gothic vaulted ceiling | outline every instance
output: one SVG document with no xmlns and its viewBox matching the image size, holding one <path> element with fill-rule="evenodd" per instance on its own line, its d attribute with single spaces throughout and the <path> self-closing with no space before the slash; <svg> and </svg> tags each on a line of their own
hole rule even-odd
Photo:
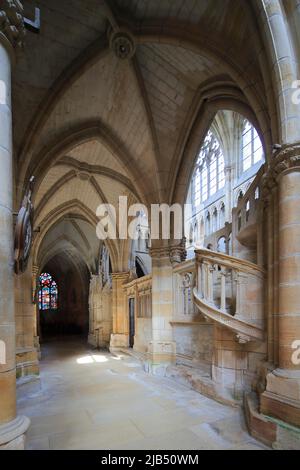
<svg viewBox="0 0 300 470">
<path fill-rule="evenodd" d="M 171 201 L 176 185 L 183 184 L 185 172 L 182 168 L 184 150 L 203 105 L 217 97 L 224 100 L 236 98 L 255 113 L 263 132 L 268 132 L 263 113 L 267 107 L 266 78 L 262 76 L 260 46 L 255 27 L 255 15 L 249 2 L 242 0 L 87 0 L 29 0 L 24 3 L 26 17 L 34 16 L 34 7 L 39 7 L 41 12 L 41 28 L 38 34 L 28 32 L 24 50 L 19 52 L 13 76 L 14 139 L 15 161 L 18 176 L 16 200 L 18 205 L 29 176 L 33 173 L 36 177 L 35 201 L 36 256 L 45 263 L 60 250 L 72 254 L 78 251 L 92 271 L 99 247 L 99 240 L 95 237 L 96 209 L 100 202 L 116 203 L 119 195 L 131 194 L 132 199 L 146 202 Z M 109 31 L 129 30 L 137 46 L 131 60 L 121 60 L 109 46 Z M 115 256 L 117 260 L 119 247 L 114 245 Z"/>
</svg>

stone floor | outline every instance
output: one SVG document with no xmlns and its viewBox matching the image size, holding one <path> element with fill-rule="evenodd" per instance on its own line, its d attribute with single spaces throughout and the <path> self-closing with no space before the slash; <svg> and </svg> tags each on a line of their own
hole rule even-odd
<svg viewBox="0 0 300 470">
<path fill-rule="evenodd" d="M 73 338 L 47 343 L 43 348 L 41 366 L 41 390 L 37 392 L 23 392 L 19 400 L 19 412 L 30 417 L 32 423 L 27 436 L 27 449 L 162 449 L 166 450 L 173 449 L 250 449 L 257 450 L 266 448 L 248 435 L 240 411 L 217 403 L 169 379 L 147 375 L 137 360 L 127 355 L 115 356 L 105 351 L 93 351 L 82 342 Z"/>
</svg>

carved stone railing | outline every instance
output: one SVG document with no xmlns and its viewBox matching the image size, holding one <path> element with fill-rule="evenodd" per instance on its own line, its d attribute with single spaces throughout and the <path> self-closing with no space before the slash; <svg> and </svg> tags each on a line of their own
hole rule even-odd
<svg viewBox="0 0 300 470">
<path fill-rule="evenodd" d="M 232 239 L 232 223 L 226 222 L 224 227 L 209 235 L 205 237 L 204 242 L 204 246 L 209 249 L 215 251 L 219 251 L 223 252 L 227 254 L 231 254 L 232 247 L 231 243 Z"/>
<path fill-rule="evenodd" d="M 237 238 L 241 243 L 253 240 L 256 243 L 258 215 L 258 208 L 261 200 L 262 188 L 262 177 L 265 170 L 263 164 L 244 196 L 239 201 L 237 207 L 233 209 L 232 214 L 234 230 L 233 230 Z"/>
<path fill-rule="evenodd" d="M 173 319 L 180 318 L 186 320 L 191 320 L 194 314 L 198 314 L 193 301 L 193 290 L 196 284 L 196 271 L 195 260 L 191 259 L 181 263 L 174 267 L 173 272 Z"/>
<path fill-rule="evenodd" d="M 259 341 L 263 340 L 263 327 L 264 323 L 263 318 L 264 301 L 263 297 L 264 279 L 264 271 L 255 264 L 248 261 L 223 254 L 204 249 L 196 250 L 197 281 L 194 290 L 194 301 L 199 310 L 206 318 L 226 327 L 235 332 L 240 343 L 244 343 L 250 341 Z"/>
</svg>

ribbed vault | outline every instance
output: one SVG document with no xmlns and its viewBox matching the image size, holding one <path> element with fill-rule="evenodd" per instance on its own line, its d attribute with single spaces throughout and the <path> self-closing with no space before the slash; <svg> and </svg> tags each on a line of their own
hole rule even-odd
<svg viewBox="0 0 300 470">
<path fill-rule="evenodd" d="M 282 108 L 274 109 L 274 98 L 286 84 L 279 80 L 275 83 L 266 64 L 272 59 L 269 36 L 277 33 L 276 26 L 268 23 L 268 29 L 261 26 L 270 13 L 264 0 L 243 1 L 221 0 L 186 0 L 104 1 L 92 0 L 87 3 L 71 0 L 66 7 L 58 0 L 50 2 L 28 0 L 25 13 L 31 16 L 33 5 L 41 9 L 42 27 L 39 35 L 28 33 L 24 52 L 17 63 L 13 86 L 14 107 L 19 110 L 14 117 L 14 142 L 18 177 L 16 207 L 19 203 L 29 178 L 33 173 L 36 177 L 35 208 L 36 247 L 40 245 L 46 233 L 63 210 L 65 215 L 70 204 L 75 207 L 79 200 L 81 211 L 88 212 L 95 230 L 97 219 L 94 212 L 100 203 L 116 204 L 120 195 L 130 193 L 135 200 L 146 203 L 183 201 L 196 153 L 216 113 L 221 109 L 239 112 L 254 123 L 264 143 L 267 161 L 272 157 L 272 144 L 288 132 L 294 118 L 289 119 L 285 103 Z M 136 43 L 136 52 L 131 60 L 120 60 L 109 46 L 109 32 L 121 27 L 130 30 Z M 125 268 L 123 247 L 112 241 L 111 246 L 113 264 L 121 270 Z M 287 61 L 291 60 L 292 52 L 289 45 Z M 289 12 L 280 10 L 282 17 Z"/>
</svg>

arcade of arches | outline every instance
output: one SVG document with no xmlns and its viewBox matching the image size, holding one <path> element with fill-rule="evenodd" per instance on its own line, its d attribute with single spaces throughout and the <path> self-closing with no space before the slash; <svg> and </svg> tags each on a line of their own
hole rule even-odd
<svg viewBox="0 0 300 470">
<path fill-rule="evenodd" d="M 31 437 L 39 428 L 38 416 L 47 384 L 64 374 L 63 391 L 71 372 L 62 373 L 64 360 L 74 373 L 73 380 L 94 383 L 91 399 L 101 415 L 101 373 L 117 399 L 128 371 L 132 394 L 141 381 L 147 383 L 145 399 L 153 415 L 143 418 L 155 432 L 158 441 L 166 443 L 166 428 L 179 410 L 169 411 L 166 397 L 159 402 L 149 391 L 152 386 L 166 395 L 170 389 L 181 395 L 180 423 L 192 423 L 185 435 L 190 437 L 190 448 L 218 448 L 218 443 L 208 443 L 196 418 L 214 403 L 221 416 L 234 409 L 244 425 L 243 435 L 261 448 L 300 449 L 300 101 L 296 83 L 300 76 L 300 0 L 102 0 L 27 0 L 0 0 L 0 449 L 23 448 L 36 442 Z M 110 238 L 101 241 L 96 234 L 98 205 L 111 204 L 117 209 L 119 195 L 128 197 L 128 205 L 177 204 L 185 207 L 183 236 L 171 232 L 171 239 L 153 239 L 146 213 L 139 209 L 134 239 Z M 32 239 L 25 237 L 23 255 L 28 254 L 27 265 L 18 274 L 14 273 L 14 237 L 19 209 L 25 202 L 32 175 Z M 86 351 L 96 364 L 72 370 Z M 231 447 L 239 446 L 235 422 L 230 420 L 226 426 L 232 432 Z M 47 412 L 54 408 L 54 394 L 49 393 L 43 422 L 47 424 Z M 188 415 L 188 395 L 193 393 L 193 416 Z M 141 369 L 129 374 L 130 365 Z M 96 437 L 97 428 L 89 412 Z M 68 344 L 75 348 L 70 357 Z"/>
</svg>

